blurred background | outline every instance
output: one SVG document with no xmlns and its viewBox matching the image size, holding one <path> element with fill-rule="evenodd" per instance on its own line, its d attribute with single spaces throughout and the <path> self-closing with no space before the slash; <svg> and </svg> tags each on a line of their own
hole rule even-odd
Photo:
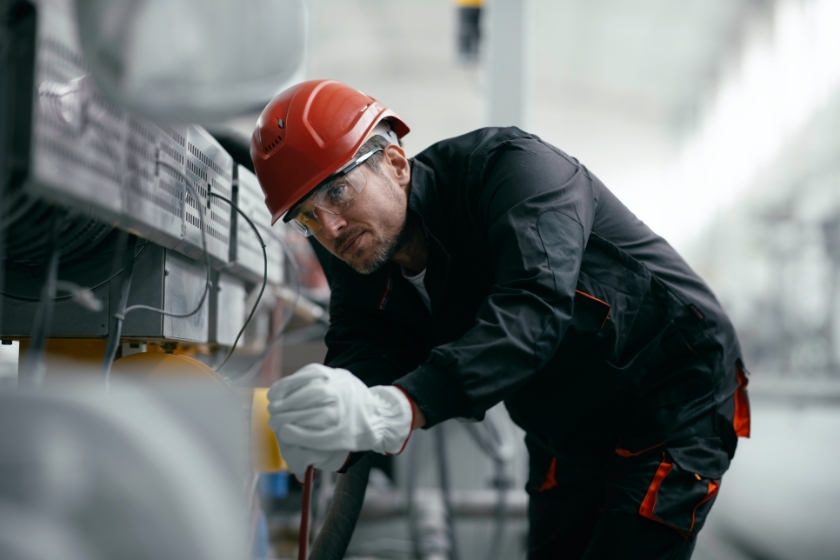
<svg viewBox="0 0 840 560">
<path fill-rule="evenodd" d="M 130 2 L 45 0 L 37 2 L 2 1 L 5 26 L 19 35 L 33 5 L 41 28 L 57 34 L 35 42 L 37 81 L 49 65 L 61 75 L 35 85 L 37 127 L 55 110 L 106 160 L 114 155 L 101 149 L 103 134 L 78 127 L 73 101 L 93 87 L 83 78 L 90 70 L 109 101 L 91 94 L 89 107 L 106 107 L 83 123 L 112 118 L 135 122 L 119 111 L 134 111 L 157 122 L 201 123 L 216 139 L 196 124 L 184 134 L 244 178 L 231 136 L 249 138 L 263 104 L 276 92 L 303 79 L 332 78 L 358 88 L 397 112 L 412 128 L 404 147 L 413 156 L 436 141 L 490 125 L 518 125 L 580 160 L 640 218 L 673 244 L 710 285 L 736 324 L 750 376 L 752 438 L 742 441 L 694 554 L 697 560 L 840 559 L 840 484 L 834 472 L 840 458 L 840 110 L 840 0 L 286 0 L 231 9 L 238 2 L 147 1 L 158 9 L 132 15 Z M 365 501 L 347 558 L 525 558 L 527 458 L 521 434 L 499 406 L 479 426 L 450 422 L 415 435 L 402 456 L 374 460 Z M 329 289 L 314 253 L 305 239 L 274 228 L 274 275 L 260 304 L 261 260 L 240 263 L 226 246 L 213 253 L 214 286 L 231 286 L 237 303 L 211 303 L 200 334 L 183 334 L 176 321 L 152 333 L 127 321 L 117 358 L 152 349 L 188 356 L 217 370 L 228 349 L 237 348 L 227 371 L 248 365 L 247 375 L 222 377 L 238 389 L 264 386 L 310 362 L 322 362 Z M 44 265 L 14 261 L 27 215 L 8 211 L 9 193 L 88 210 L 92 218 L 147 239 L 141 251 L 200 266 L 201 244 L 185 230 L 167 233 L 124 210 L 100 209 L 92 196 L 67 193 L 60 180 L 32 163 L 32 178 L 17 185 L 12 169 L 27 138 L 3 136 L 6 290 L 32 283 L 29 300 L 3 298 L 0 390 L 18 385 L 40 286 L 33 281 Z M 248 478 L 251 514 L 242 516 L 254 558 L 293 558 L 299 529 L 301 486 L 283 472 Z M 0 129 L 6 130 L 22 110 L 8 99 L 34 91 L 14 64 L 28 55 L 9 32 L 0 40 L 5 68 Z M 321 472 L 316 483 L 313 520 L 316 532 L 324 525 L 338 478 Z M 47 442 L 40 459 L 46 488 L 59 488 L 70 463 Z M 12 520 L 10 471 L 16 459 L 0 453 L 0 515 Z M 240 345 L 212 321 L 221 312 L 242 325 L 252 304 L 256 311 Z M 120 42 L 131 27 L 156 30 L 132 54 Z M 188 521 L 196 507 L 221 507 L 222 501 L 200 503 L 201 488 L 191 488 L 180 518 Z M 51 336 L 81 336 L 79 312 L 56 305 L 57 319 L 76 323 L 76 331 Z M 232 248 L 252 233 L 231 214 L 229 243 Z M 202 517 L 207 532 L 217 523 L 231 527 L 229 516 Z M 185 473 L 165 471 L 166 484 L 183 485 Z M 155 406 L 130 406 L 132 417 L 145 418 Z M 71 396 L 67 406 L 90 409 L 87 397 Z M 87 521 L 56 528 L 77 531 L 90 537 Z M 101 343 L 111 332 L 97 320 L 92 328 Z M 201 526 L 185 522 L 191 539 L 201 539 Z M 47 347 L 47 381 L 58 371 Z M 7 429 L 0 446 L 12 449 Z M 22 418 L 8 411 L 8 427 Z M 230 440 L 218 449 L 239 449 Z"/>
</svg>

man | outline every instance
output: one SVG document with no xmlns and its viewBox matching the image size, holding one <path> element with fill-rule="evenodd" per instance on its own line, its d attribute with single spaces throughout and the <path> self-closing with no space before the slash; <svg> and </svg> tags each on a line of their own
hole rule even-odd
<svg viewBox="0 0 840 560">
<path fill-rule="evenodd" d="M 326 270 L 332 290 L 326 365 L 313 364 L 276 383 L 269 393 L 271 421 L 285 458 L 298 476 L 308 466 L 340 470 L 355 451 L 400 453 L 412 429 L 427 428 L 454 417 L 481 419 L 486 410 L 503 400 L 513 420 L 525 430 L 530 457 L 529 558 L 688 558 L 735 450 L 737 437 L 749 435 L 749 413 L 739 347 L 733 328 L 712 293 L 675 251 L 624 207 L 583 164 L 518 128 L 488 128 L 437 143 L 409 161 L 398 143 L 409 127 L 375 100 L 337 81 L 313 81 L 296 85 L 277 96 L 262 112 L 252 139 L 251 155 L 274 221 L 282 218 L 302 234 L 313 236 L 331 254 Z"/>
</svg>

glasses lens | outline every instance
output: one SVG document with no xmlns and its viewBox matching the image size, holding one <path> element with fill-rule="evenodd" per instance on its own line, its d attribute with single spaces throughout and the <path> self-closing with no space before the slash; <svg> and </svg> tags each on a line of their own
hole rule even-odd
<svg viewBox="0 0 840 560">
<path fill-rule="evenodd" d="M 295 214 L 289 222 L 300 233 L 305 236 L 311 236 L 321 230 L 321 224 L 317 216 L 316 208 L 335 215 L 341 214 L 364 188 L 366 184 L 366 176 L 360 165 L 344 175 L 339 177 L 322 186 L 315 192 L 298 208 L 293 210 Z"/>
<path fill-rule="evenodd" d="M 295 232 L 308 238 L 309 234 L 307 229 L 300 224 L 297 220 L 291 219 L 288 224 Z"/>
<path fill-rule="evenodd" d="M 312 197 L 314 205 L 326 210 L 331 213 L 338 214 L 347 208 L 351 202 L 361 191 L 365 186 L 367 180 L 360 166 L 346 175 L 332 181 L 323 187 Z"/>
<path fill-rule="evenodd" d="M 303 235 L 309 236 L 320 231 L 321 231 L 321 223 L 315 215 L 312 209 L 302 212 L 298 212 L 297 216 L 295 216 L 292 222 L 296 222 L 301 229 L 305 229 L 307 233 Z"/>
</svg>

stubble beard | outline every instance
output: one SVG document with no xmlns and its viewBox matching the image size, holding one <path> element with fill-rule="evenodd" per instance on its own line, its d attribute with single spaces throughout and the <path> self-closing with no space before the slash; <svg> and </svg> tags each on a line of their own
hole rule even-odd
<svg viewBox="0 0 840 560">
<path fill-rule="evenodd" d="M 406 241 L 409 229 L 408 225 L 409 219 L 407 211 L 398 233 L 390 238 L 374 238 L 370 247 L 370 255 L 366 261 L 358 261 L 363 255 L 365 251 L 364 246 L 351 255 L 355 262 L 347 262 L 357 273 L 366 275 L 374 272 L 379 269 L 393 257 Z M 390 188 L 386 191 L 391 199 L 400 203 L 407 205 L 407 201 L 403 201 L 398 195 L 398 188 L 391 183 Z M 347 235 L 348 239 L 355 235 L 355 232 Z M 341 238 L 336 241 L 341 243 Z"/>
<path fill-rule="evenodd" d="M 369 249 L 370 253 L 369 257 L 363 261 L 357 260 L 362 257 L 365 251 L 364 247 L 361 248 L 351 256 L 355 259 L 347 264 L 357 273 L 366 275 L 374 272 L 388 262 L 399 249 L 405 237 L 406 227 L 405 222 L 399 233 L 389 239 L 381 238 L 374 239 Z"/>
</svg>

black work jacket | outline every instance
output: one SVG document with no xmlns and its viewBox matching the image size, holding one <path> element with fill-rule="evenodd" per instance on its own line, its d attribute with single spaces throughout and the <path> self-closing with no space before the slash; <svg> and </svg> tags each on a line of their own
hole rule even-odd
<svg viewBox="0 0 840 560">
<path fill-rule="evenodd" d="M 486 128 L 435 144 L 413 158 L 409 210 L 420 219 L 429 255 L 425 285 L 431 300 L 431 313 L 396 265 L 390 263 L 370 275 L 360 275 L 334 256 L 324 266 L 332 289 L 326 365 L 348 369 L 369 385 L 394 384 L 407 391 L 425 415 L 428 427 L 454 417 L 481 418 L 487 409 L 504 400 L 513 420 L 547 449 L 559 450 L 571 431 L 596 430 L 616 402 L 662 405 L 687 397 L 684 391 L 712 391 L 721 402 L 736 390 L 735 365 L 740 355 L 735 333 L 711 291 L 674 250 L 628 210 L 584 165 L 540 139 L 516 128 Z M 681 354 L 703 355 L 711 366 L 703 379 L 668 380 L 668 368 L 645 366 L 680 359 Z M 681 386 L 682 397 L 661 387 Z"/>
</svg>

